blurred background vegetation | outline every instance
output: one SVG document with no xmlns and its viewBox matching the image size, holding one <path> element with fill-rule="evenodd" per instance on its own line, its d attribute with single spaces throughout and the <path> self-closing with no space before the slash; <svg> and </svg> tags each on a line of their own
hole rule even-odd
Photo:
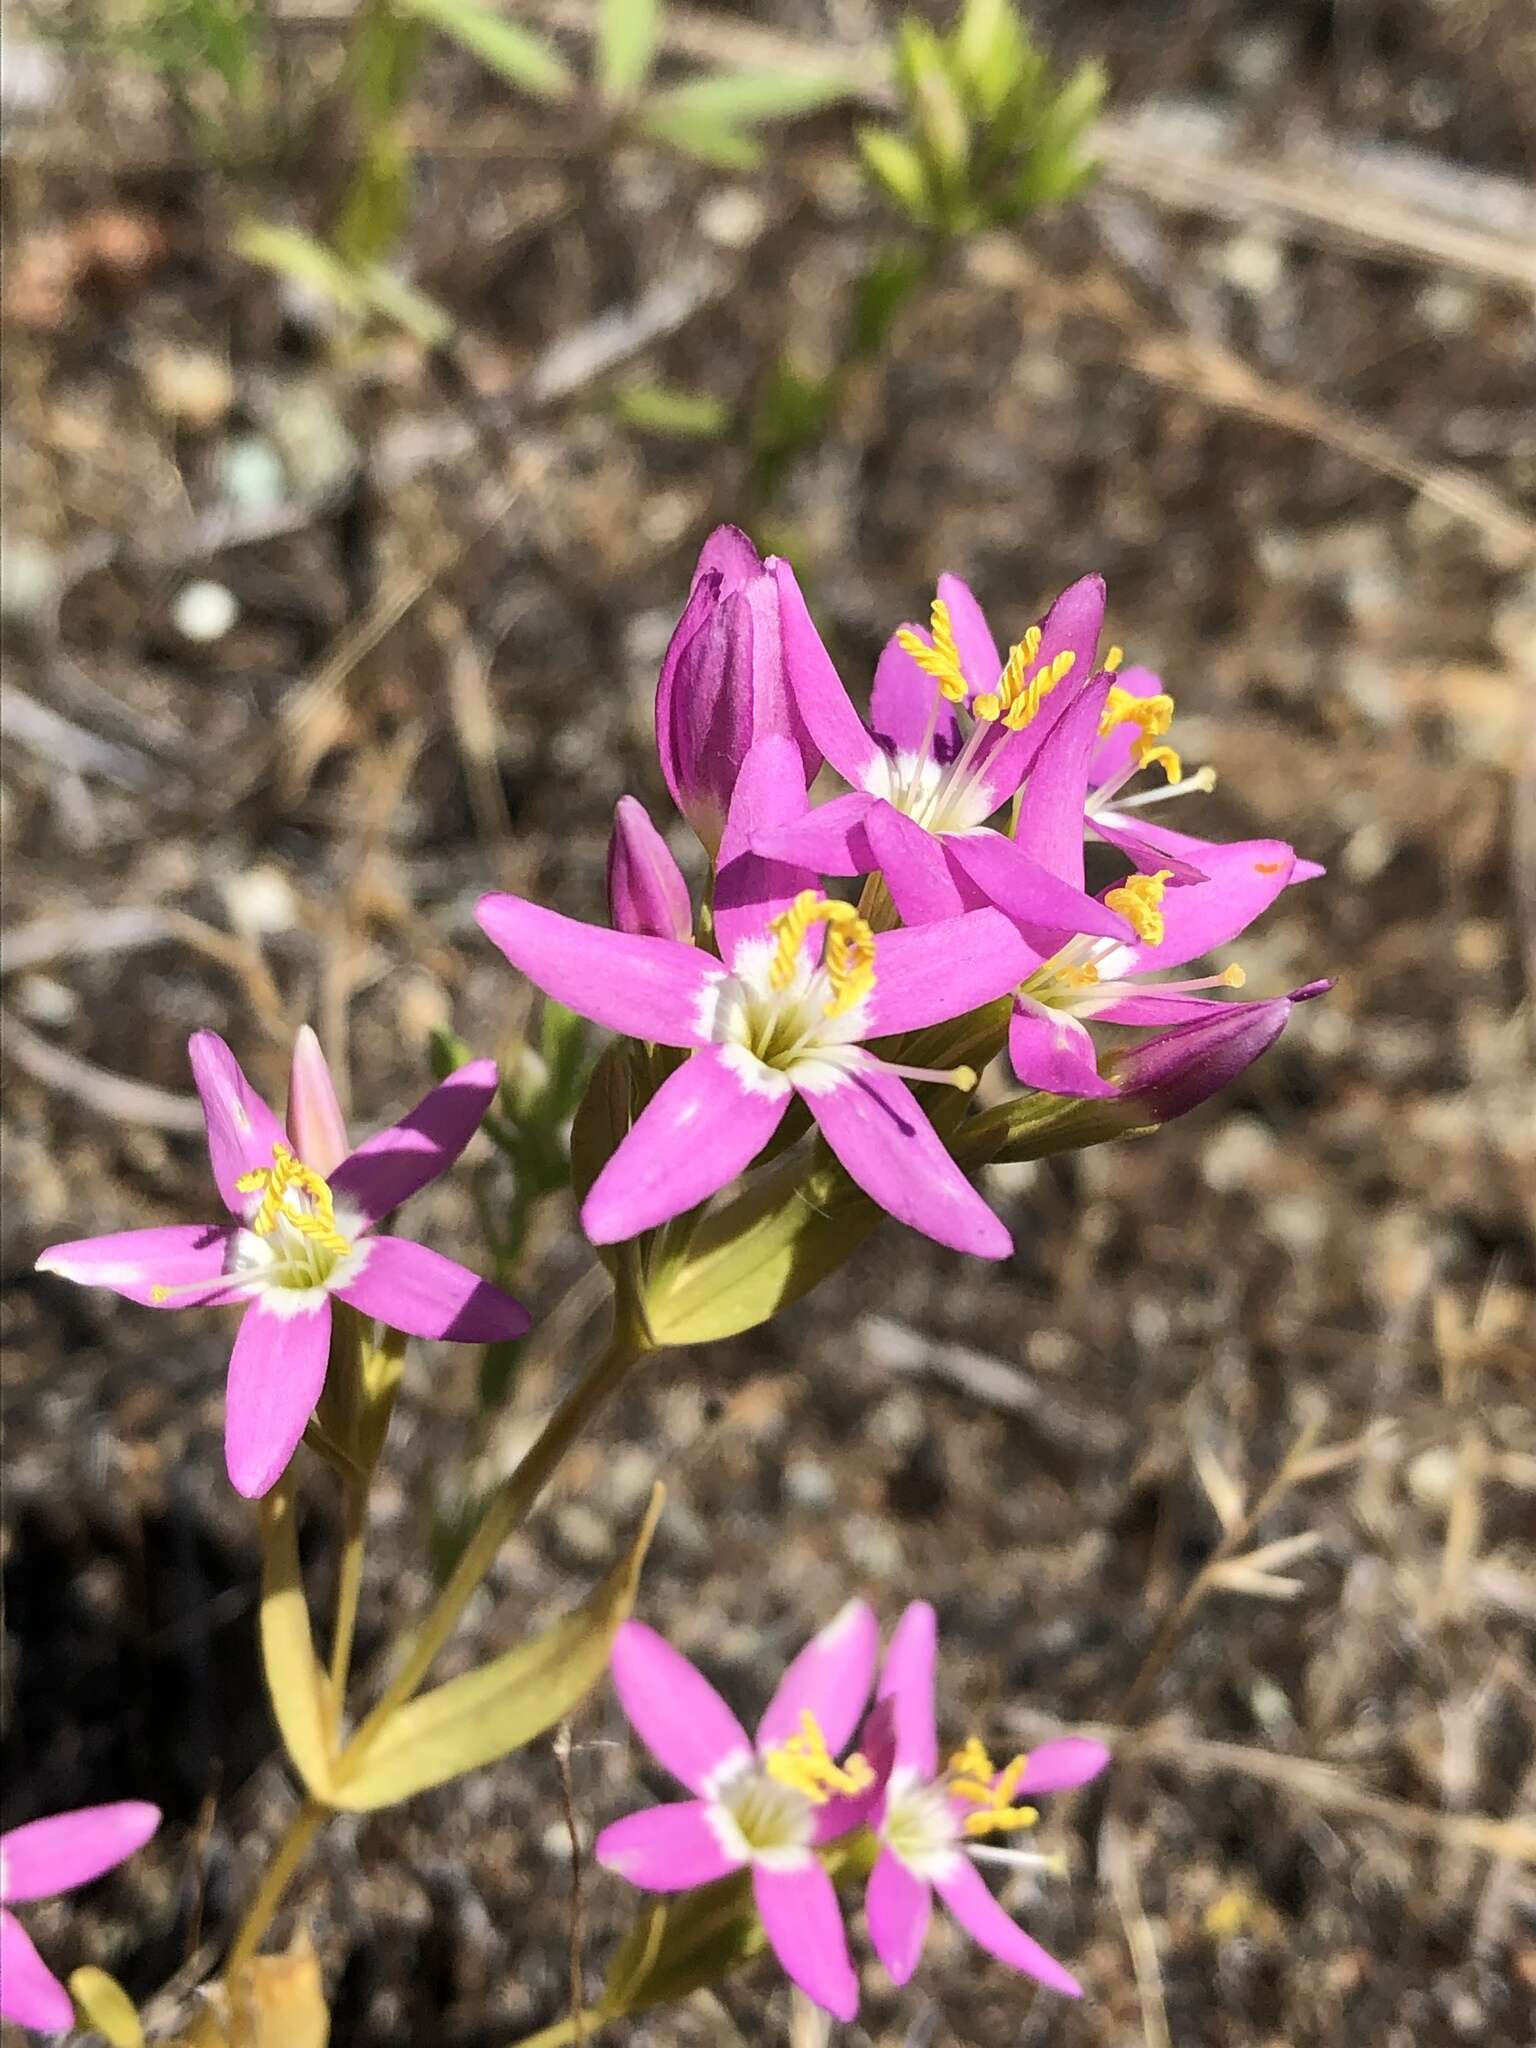
<svg viewBox="0 0 1536 2048">
<path fill-rule="evenodd" d="M 106 1 L 9 8 L 4 49 L 4 1007 L 6 1820 L 133 1790 L 172 1818 L 150 1855 L 35 1928 L 63 1965 L 91 1953 L 143 1996 L 208 1968 L 290 1798 L 252 1660 L 252 1533 L 219 1477 L 219 1319 L 159 1324 L 29 1272 L 50 1238 L 183 1217 L 199 1151 L 183 1041 L 211 1024 L 276 1088 L 294 1025 L 313 1020 L 371 1126 L 469 1048 L 498 1054 L 508 1083 L 480 1157 L 426 1205 L 428 1234 L 517 1286 L 543 1325 L 528 1345 L 464 1365 L 432 1349 L 409 1373 L 363 1652 L 452 1552 L 475 1494 L 530 1440 L 603 1293 L 560 1187 L 566 1121 L 594 1047 L 561 1016 L 534 1013 L 470 922 L 481 889 L 509 885 L 597 916 L 611 805 L 628 788 L 666 817 L 648 726 L 656 672 L 700 540 L 722 518 L 790 556 L 853 684 L 946 567 L 972 580 L 1006 638 L 1086 569 L 1109 576 L 1112 637 L 1166 676 L 1187 756 L 1220 773 L 1197 830 L 1287 836 L 1331 873 L 1289 896 L 1242 950 L 1254 993 L 1339 977 L 1232 1096 L 1153 1140 L 996 1175 L 1020 1250 L 1001 1272 L 967 1268 L 894 1229 L 810 1302 L 751 1338 L 655 1364 L 498 1575 L 474 1629 L 492 1647 L 579 1595 L 663 1465 L 673 1493 L 646 1579 L 646 1610 L 747 1709 L 789 1649 L 850 1592 L 935 1599 L 954 1655 L 951 1725 L 1024 1741 L 1061 1721 L 1121 1729 L 1115 1778 L 1052 1823 L 1073 1877 L 1008 1899 L 1090 1987 L 1069 2013 L 941 1942 L 902 1998 L 873 1981 L 859 2037 L 882 2043 L 1517 2044 L 1536 2031 L 1536 1588 L 1530 1016 L 1536 829 L 1528 766 L 1536 689 L 1536 27 L 1527 0 L 1216 0 L 887 9 L 862 0 L 699 7 L 473 0 Z M 532 1755 L 328 1842 L 295 1900 L 319 1947 L 337 2042 L 491 2046 L 565 2009 L 573 1868 L 555 1761 Z M 761 1972 L 648 2028 L 658 2044 L 783 2038 L 783 1995 Z M 599 1700 L 577 1726 L 571 1780 L 582 1843 L 633 1794 L 618 1715 Z M 630 1902 L 577 1857 L 584 1954 L 595 1985 Z"/>
</svg>

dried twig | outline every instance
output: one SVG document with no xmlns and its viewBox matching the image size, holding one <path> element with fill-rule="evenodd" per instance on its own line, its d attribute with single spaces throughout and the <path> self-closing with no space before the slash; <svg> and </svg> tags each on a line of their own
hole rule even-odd
<svg viewBox="0 0 1536 2048">
<path fill-rule="evenodd" d="M 8 1013 L 0 1013 L 0 1049 L 32 1078 L 82 1102 L 105 1123 L 130 1123 L 179 1132 L 201 1132 L 205 1120 L 197 1097 L 176 1094 L 108 1072 L 42 1039 Z"/>
</svg>

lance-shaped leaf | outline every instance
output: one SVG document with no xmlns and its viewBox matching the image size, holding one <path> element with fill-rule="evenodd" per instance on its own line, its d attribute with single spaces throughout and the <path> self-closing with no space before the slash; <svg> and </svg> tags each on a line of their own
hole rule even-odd
<svg viewBox="0 0 1536 2048">
<path fill-rule="evenodd" d="M 659 0 L 602 0 L 597 19 L 596 80 L 601 97 L 610 103 L 631 97 L 644 85 L 653 64 L 659 21 Z"/>
<path fill-rule="evenodd" d="M 300 1569 L 291 1481 L 285 1477 L 260 1503 L 260 1528 L 263 1558 L 260 1636 L 264 1673 L 278 1728 L 288 1755 L 310 1795 L 324 1803 L 334 1803 L 332 1729 L 334 1725 L 329 1682 L 316 1657 Z"/>
<path fill-rule="evenodd" d="M 552 1728 L 574 1708 L 606 1670 L 614 1634 L 632 1610 L 642 1564 L 662 1506 L 663 1489 L 658 1485 L 634 1543 L 582 1605 L 541 1634 L 497 1659 L 410 1702 L 394 1712 L 362 1754 L 350 1763 L 344 1753 L 336 1773 L 331 1802 L 346 1810 L 370 1810 L 396 1803 L 502 1757 Z"/>
<path fill-rule="evenodd" d="M 515 85 L 541 99 L 558 102 L 570 96 L 577 81 L 561 56 L 539 36 L 513 23 L 503 15 L 469 0 L 401 0 L 402 7 L 431 23 Z"/>
<path fill-rule="evenodd" d="M 134 2004 L 117 1980 L 104 1970 L 92 1965 L 84 1965 L 72 1972 L 68 1980 L 70 1993 L 85 2023 L 103 2036 L 113 2048 L 143 2048 L 145 2036 Z"/>
<path fill-rule="evenodd" d="M 851 96 L 856 88 L 850 73 L 791 69 L 779 71 L 760 69 L 723 71 L 694 78 L 653 95 L 648 104 L 650 114 L 667 118 L 679 116 L 731 128 L 752 126 L 811 113 Z"/>
</svg>

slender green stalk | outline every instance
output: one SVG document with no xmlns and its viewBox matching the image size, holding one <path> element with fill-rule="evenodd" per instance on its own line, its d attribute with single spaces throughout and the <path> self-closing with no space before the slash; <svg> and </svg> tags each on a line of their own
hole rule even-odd
<svg viewBox="0 0 1536 2048">
<path fill-rule="evenodd" d="M 343 1485 L 343 1546 L 339 1569 L 337 1597 L 329 1672 L 338 1728 L 344 1709 L 346 1688 L 349 1677 L 363 1573 L 367 1515 L 367 1481 Z"/>
<path fill-rule="evenodd" d="M 272 1858 L 236 1936 L 225 1965 L 225 1983 L 232 1990 L 239 1973 L 256 1954 L 286 1890 L 320 1828 L 329 1815 L 329 1809 L 308 1797 L 293 1817 Z"/>
<path fill-rule="evenodd" d="M 573 2015 L 518 2040 L 511 2048 L 566 2048 L 566 2044 L 576 2042 L 609 2023 L 616 2015 L 607 2015 L 597 2009 L 588 2009 L 577 2015 Z"/>
<path fill-rule="evenodd" d="M 648 1347 L 632 1330 L 618 1324 L 606 1348 L 561 1403 L 509 1478 L 492 1498 L 452 1574 L 404 1654 L 394 1678 L 341 1755 L 340 1769 L 356 1762 L 398 1707 L 413 1697 L 508 1536 L 522 1523 L 573 1444 L 620 1386 Z"/>
</svg>

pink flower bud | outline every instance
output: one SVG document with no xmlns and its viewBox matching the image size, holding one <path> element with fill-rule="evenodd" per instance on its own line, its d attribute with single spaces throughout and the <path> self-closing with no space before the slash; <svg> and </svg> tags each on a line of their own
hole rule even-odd
<svg viewBox="0 0 1536 2048">
<path fill-rule="evenodd" d="M 799 749 L 808 785 L 822 760 L 794 703 L 781 624 L 779 578 L 794 586 L 788 566 L 760 558 L 750 540 L 736 528 L 722 526 L 707 540 L 700 556 L 689 601 L 664 657 L 656 705 L 659 758 L 670 793 L 712 856 L 717 850 L 729 802 L 746 755 L 756 741 L 771 735 L 788 737 Z"/>
<path fill-rule="evenodd" d="M 315 1032 L 305 1023 L 295 1037 L 286 1120 L 288 1135 L 301 1161 L 323 1176 L 329 1176 L 351 1150 L 343 1117 L 331 1073 Z"/>
<path fill-rule="evenodd" d="M 1306 985 L 1279 999 L 1224 1004 L 1211 1019 L 1183 1024 L 1142 1043 L 1112 1063 L 1113 1078 L 1122 1099 L 1149 1123 L 1163 1124 L 1195 1108 L 1228 1085 L 1281 1036 L 1295 1004 L 1325 994 L 1333 983 L 1322 979 Z"/>
<path fill-rule="evenodd" d="M 692 932 L 692 910 L 687 885 L 666 843 L 640 802 L 627 794 L 618 800 L 608 856 L 607 884 L 611 923 L 617 931 L 688 942 Z"/>
</svg>

